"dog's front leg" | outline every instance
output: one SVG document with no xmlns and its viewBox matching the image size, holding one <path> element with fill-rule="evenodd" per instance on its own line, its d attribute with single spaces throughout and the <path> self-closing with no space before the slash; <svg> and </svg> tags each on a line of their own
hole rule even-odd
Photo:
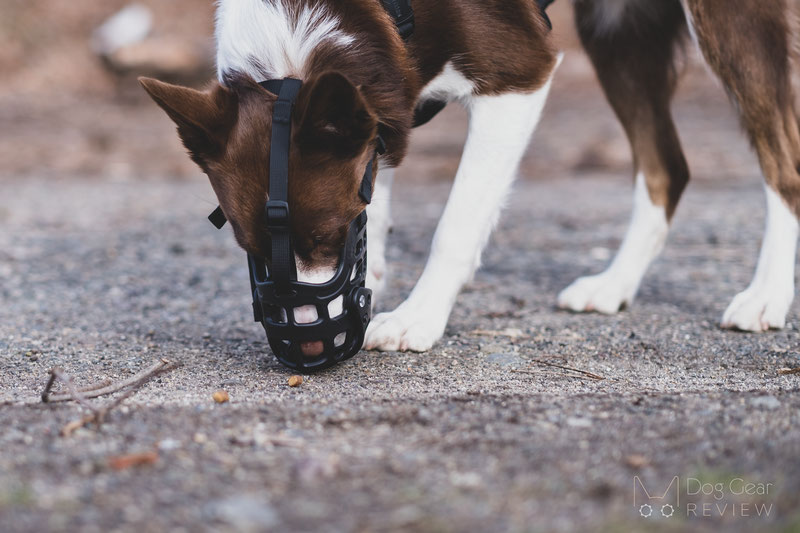
<svg viewBox="0 0 800 533">
<path fill-rule="evenodd" d="M 446 207 L 437 228 L 426 267 L 411 294 L 395 311 L 377 315 L 367 330 L 365 347 L 369 349 L 427 351 L 442 335 L 455 300 L 464 283 L 470 280 L 479 264 L 482 251 L 498 218 L 504 201 L 516 174 L 517 167 L 540 116 L 549 90 L 549 82 L 533 93 L 472 97 L 468 103 L 470 118 L 469 133 L 464 152 Z"/>
<path fill-rule="evenodd" d="M 367 273 L 366 286 L 373 291 L 372 303 L 374 308 L 375 303 L 380 297 L 386 284 L 387 274 L 385 255 L 385 247 L 386 237 L 391 225 L 390 202 L 392 185 L 394 177 L 395 169 L 391 168 L 382 169 L 377 173 L 371 203 L 367 207 L 368 220 L 367 259 L 368 269 Z"/>
</svg>

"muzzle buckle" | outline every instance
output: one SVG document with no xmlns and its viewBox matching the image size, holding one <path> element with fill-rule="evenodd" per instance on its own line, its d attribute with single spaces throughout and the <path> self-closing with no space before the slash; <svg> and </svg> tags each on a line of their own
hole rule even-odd
<svg viewBox="0 0 800 533">
<path fill-rule="evenodd" d="M 268 227 L 272 228 L 289 229 L 289 209 L 288 202 L 280 200 L 269 200 L 266 204 L 265 211 L 266 219 Z"/>
</svg>

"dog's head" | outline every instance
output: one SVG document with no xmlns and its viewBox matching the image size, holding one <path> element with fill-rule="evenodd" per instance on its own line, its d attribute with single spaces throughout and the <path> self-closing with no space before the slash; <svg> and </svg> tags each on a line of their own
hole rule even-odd
<svg viewBox="0 0 800 533">
<path fill-rule="evenodd" d="M 341 74 L 329 72 L 303 83 L 292 117 L 289 193 L 290 221 L 294 251 L 304 269 L 330 268 L 335 266 L 346 237 L 349 224 L 366 206 L 357 194 L 366 166 L 374 155 L 378 121 L 359 89 Z M 178 133 L 192 158 L 208 176 L 224 213 L 232 226 L 238 243 L 250 254 L 270 260 L 270 238 L 264 213 L 269 187 L 269 163 L 273 105 L 278 98 L 246 76 L 230 79 L 224 86 L 216 82 L 203 92 L 144 78 L 140 80 L 147 92 L 177 125 Z"/>
</svg>

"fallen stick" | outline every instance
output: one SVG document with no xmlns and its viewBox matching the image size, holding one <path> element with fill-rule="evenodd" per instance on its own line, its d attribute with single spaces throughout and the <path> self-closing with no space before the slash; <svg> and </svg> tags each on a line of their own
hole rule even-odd
<svg viewBox="0 0 800 533">
<path fill-rule="evenodd" d="M 782 368 L 778 370 L 779 375 L 785 375 L 800 374 L 800 367 L 796 367 L 798 368 Z"/>
<path fill-rule="evenodd" d="M 166 359 L 161 359 L 146 369 L 131 377 L 120 382 L 104 386 L 94 385 L 87 386 L 82 389 L 84 398 L 94 398 L 112 394 L 129 387 L 139 387 L 148 381 L 164 372 L 169 371 L 175 368 L 179 365 Z M 50 390 L 56 377 L 52 375 L 42 395 L 42 402 L 49 403 L 68 401 L 77 399 L 72 393 L 50 394 Z"/>
<path fill-rule="evenodd" d="M 51 369 L 51 374 L 64 383 L 68 390 L 70 398 L 73 399 L 81 405 L 93 413 L 97 414 L 97 408 L 88 402 L 85 396 L 75 386 L 72 381 L 71 377 L 63 373 L 63 371 L 58 367 Z M 51 387 L 53 382 L 49 380 Z M 43 401 L 45 396 L 43 395 Z"/>
<path fill-rule="evenodd" d="M 42 401 L 46 403 L 74 400 L 89 410 L 91 414 L 65 424 L 61 431 L 62 436 L 69 436 L 76 430 L 91 423 L 100 426 L 108 412 L 119 405 L 125 400 L 134 394 L 149 381 L 162 374 L 177 368 L 180 364 L 165 359 L 161 360 L 143 371 L 131 377 L 116 384 L 110 384 L 106 381 L 78 389 L 74 385 L 71 377 L 67 375 L 59 368 L 52 369 L 48 381 L 42 394 Z M 87 397 L 97 397 L 115 393 L 124 390 L 123 394 L 102 407 L 96 407 L 87 401 Z M 63 382 L 70 393 L 51 395 L 51 389 L 57 379 Z"/>
<path fill-rule="evenodd" d="M 61 435 L 67 437 L 71 435 L 74 431 L 91 423 L 95 423 L 99 428 L 109 411 L 119 405 L 128 398 L 138 391 L 139 387 L 133 387 L 117 398 L 108 404 L 95 411 L 91 414 L 67 423 L 61 430 Z"/>
<path fill-rule="evenodd" d="M 591 372 L 549 362 L 540 360 L 532 360 L 530 364 L 539 364 L 544 366 L 556 368 L 580 374 L 595 380 L 604 380 L 607 378 Z M 515 373 L 536 375 L 535 372 L 514 369 L 510 371 Z"/>
<path fill-rule="evenodd" d="M 113 384 L 113 380 L 106 379 L 94 384 L 92 384 L 76 389 L 80 392 L 84 393 L 92 391 L 109 386 Z"/>
</svg>

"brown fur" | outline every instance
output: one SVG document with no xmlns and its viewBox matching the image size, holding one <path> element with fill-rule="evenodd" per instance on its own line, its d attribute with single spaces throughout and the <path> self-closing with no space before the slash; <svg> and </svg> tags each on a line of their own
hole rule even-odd
<svg viewBox="0 0 800 533">
<path fill-rule="evenodd" d="M 583 44 L 594 64 L 606 95 L 629 137 L 633 152 L 635 170 L 644 172 L 653 203 L 666 207 L 668 217 L 672 216 L 682 193 L 689 179 L 689 172 L 670 112 L 669 105 L 677 83 L 678 74 L 675 67 L 676 45 L 685 34 L 685 18 L 679 2 L 667 0 L 649 6 L 633 5 L 626 10 L 614 31 L 604 31 L 598 27 L 596 7 L 594 0 L 580 0 L 575 4 L 576 22 Z"/>
<path fill-rule="evenodd" d="M 800 162 L 800 138 L 790 80 L 790 43 L 789 6 L 785 0 L 763 0 L 757 3 L 744 0 L 689 0 L 688 4 L 702 52 L 711 67 L 720 78 L 739 109 L 742 122 L 757 152 L 767 183 L 779 192 L 796 214 L 800 215 L 800 177 L 797 172 Z"/>
<path fill-rule="evenodd" d="M 311 80 L 305 80 L 294 112 L 289 199 L 294 249 L 306 263 L 317 265 L 334 261 L 343 242 L 348 224 L 364 207 L 356 194 L 366 165 L 374 150 L 373 140 L 379 131 L 388 146 L 385 162 L 396 167 L 406 154 L 415 105 L 424 86 L 441 72 L 448 60 L 477 87 L 477 94 L 496 94 L 509 91 L 541 88 L 554 66 L 555 56 L 543 18 L 532 0 L 415 0 L 416 30 L 409 44 L 402 41 L 391 19 L 376 0 L 316 0 L 327 4 L 342 22 L 343 31 L 358 38 L 358 46 L 345 50 L 322 46 L 310 57 Z M 269 236 L 262 216 L 269 184 L 268 169 L 272 106 L 276 98 L 245 76 L 228 72 L 224 86 L 214 82 L 204 93 L 143 78 L 143 87 L 178 125 L 178 132 L 194 160 L 206 172 L 240 245 L 249 252 L 269 258 Z M 315 0 L 283 0 L 289 2 L 307 3 Z"/>
<path fill-rule="evenodd" d="M 669 104 L 677 82 L 675 64 L 676 50 L 687 33 L 684 6 L 688 9 L 700 49 L 709 65 L 723 83 L 739 111 L 742 123 L 758 155 L 767 183 L 776 190 L 796 213 L 800 216 L 800 138 L 790 77 L 791 43 L 798 37 L 792 34 L 794 0 L 790 4 L 785 0 L 688 0 L 682 5 L 680 0 L 576 0 L 576 22 L 583 42 L 592 60 L 607 96 L 630 138 L 637 170 L 644 171 L 651 198 L 655 204 L 664 206 L 671 218 L 688 180 L 688 171 L 669 109 Z M 599 16 L 600 8 L 626 6 L 612 25 Z"/>
<path fill-rule="evenodd" d="M 297 103 L 290 166 L 289 198 L 295 251 L 303 260 L 316 264 L 334 262 L 344 241 L 348 223 L 364 208 L 357 194 L 359 184 L 350 179 L 353 174 L 363 173 L 372 151 L 372 142 L 376 132 L 376 120 L 357 91 L 343 77 L 332 83 L 331 78 L 339 75 L 324 74 L 307 84 Z M 176 87 L 152 80 L 142 80 L 144 87 L 178 124 L 178 132 L 192 157 L 209 177 L 213 188 L 241 246 L 248 251 L 263 257 L 269 257 L 269 236 L 263 215 L 269 184 L 269 140 L 272 123 L 272 107 L 276 97 L 246 77 L 231 84 L 231 90 L 214 83 L 206 92 Z M 226 121 L 217 121 L 220 116 L 228 117 Z"/>
</svg>

